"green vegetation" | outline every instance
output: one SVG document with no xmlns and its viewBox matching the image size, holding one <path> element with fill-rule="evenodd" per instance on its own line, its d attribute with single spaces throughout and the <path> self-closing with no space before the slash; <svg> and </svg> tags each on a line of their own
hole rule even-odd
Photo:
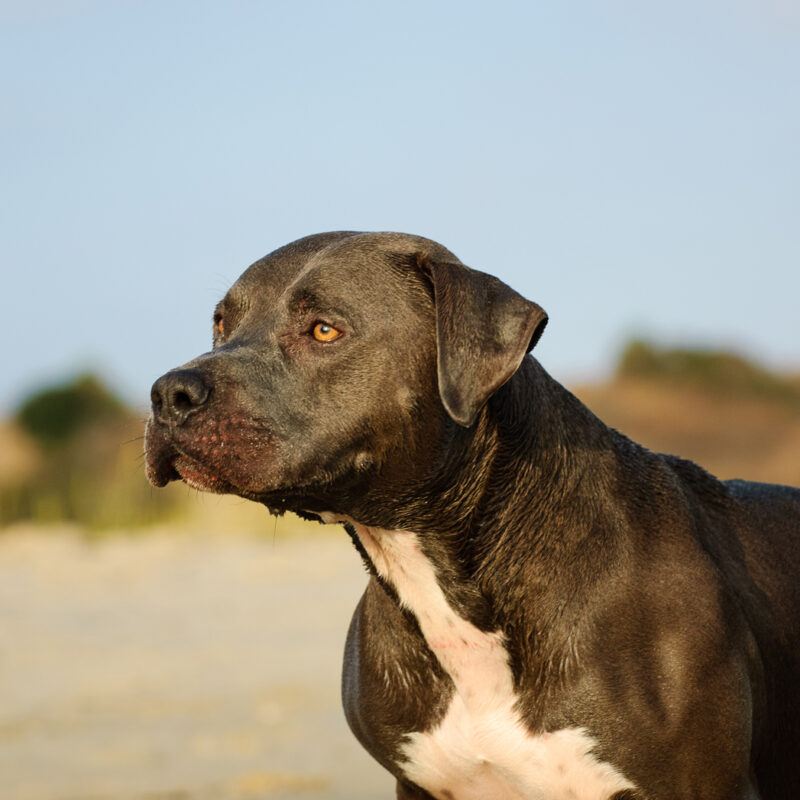
<svg viewBox="0 0 800 800">
<path fill-rule="evenodd" d="M 633 340 L 623 348 L 615 375 L 620 378 L 633 378 L 667 382 L 693 386 L 707 392 L 772 400 L 800 407 L 800 386 L 797 382 L 771 372 L 741 356 L 730 352 L 697 348 L 662 348 L 642 340 Z"/>
<path fill-rule="evenodd" d="M 84 374 L 72 381 L 36 392 L 22 403 L 15 416 L 18 423 L 43 449 L 50 450 L 67 445 L 82 431 L 107 422 L 119 421 L 125 418 L 126 412 L 122 403 L 93 374 Z"/>
<path fill-rule="evenodd" d="M 33 394 L 22 402 L 14 415 L 13 422 L 25 435 L 28 468 L 18 470 L 11 464 L 0 484 L 0 526 L 24 519 L 44 523 L 67 521 L 95 530 L 118 527 L 137 527 L 153 523 L 170 516 L 177 510 L 179 499 L 174 491 L 154 492 L 144 478 L 142 458 L 143 423 L 94 375 L 86 374 L 66 383 L 46 388 Z"/>
</svg>

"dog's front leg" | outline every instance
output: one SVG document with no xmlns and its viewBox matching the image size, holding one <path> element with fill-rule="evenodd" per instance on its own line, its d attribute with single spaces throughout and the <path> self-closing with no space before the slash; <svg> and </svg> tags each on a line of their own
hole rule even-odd
<svg viewBox="0 0 800 800">
<path fill-rule="evenodd" d="M 431 795 L 413 784 L 398 780 L 397 785 L 396 794 L 397 800 L 435 800 Z"/>
</svg>

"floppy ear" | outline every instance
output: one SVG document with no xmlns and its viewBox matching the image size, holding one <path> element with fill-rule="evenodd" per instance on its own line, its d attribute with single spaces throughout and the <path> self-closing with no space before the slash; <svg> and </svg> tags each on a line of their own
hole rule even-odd
<svg viewBox="0 0 800 800">
<path fill-rule="evenodd" d="M 540 306 L 527 300 L 498 279 L 455 262 L 437 261 L 424 257 L 418 262 L 433 284 L 435 301 L 439 391 L 444 407 L 456 422 L 465 427 L 472 425 L 481 409 L 489 399 L 517 370 L 526 354 L 536 344 L 547 322 L 547 315 Z"/>
</svg>

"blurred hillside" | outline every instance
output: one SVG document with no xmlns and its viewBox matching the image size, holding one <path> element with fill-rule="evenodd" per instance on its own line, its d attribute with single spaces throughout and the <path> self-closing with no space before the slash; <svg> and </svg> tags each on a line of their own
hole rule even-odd
<svg viewBox="0 0 800 800">
<path fill-rule="evenodd" d="M 614 378 L 606 383 L 572 388 L 575 394 L 605 422 L 654 451 L 675 454 L 695 461 L 721 479 L 736 478 L 800 485 L 800 376 L 780 376 L 734 353 L 697 349 L 661 349 L 645 342 L 633 341 L 623 351 Z"/>
<path fill-rule="evenodd" d="M 129 409 L 95 375 L 85 374 L 65 383 L 43 388 L 24 400 L 11 418 L 0 425 L 0 525 L 27 519 L 37 523 L 73 522 L 90 529 L 148 525 L 178 512 L 174 492 L 155 497 L 142 477 L 141 458 L 143 422 Z"/>
<path fill-rule="evenodd" d="M 201 495 L 178 483 L 156 491 L 145 481 L 142 455 L 144 420 L 132 411 L 95 375 L 82 375 L 66 383 L 44 388 L 24 400 L 11 418 L 0 425 L 0 526 L 25 520 L 37 523 L 73 522 L 90 531 L 139 528 L 159 523 L 184 523 L 200 517 L 218 516 L 221 527 L 269 531 L 273 528 L 262 508 L 238 499 Z M 608 382 L 574 388 L 576 394 L 605 422 L 652 449 L 690 458 L 721 478 L 736 477 L 800 485 L 800 376 L 780 376 L 734 353 L 697 349 L 664 349 L 636 340 L 623 350 L 614 376 Z"/>
</svg>

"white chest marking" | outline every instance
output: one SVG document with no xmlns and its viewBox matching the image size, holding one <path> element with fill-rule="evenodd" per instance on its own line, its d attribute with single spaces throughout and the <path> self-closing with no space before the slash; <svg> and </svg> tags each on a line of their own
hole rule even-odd
<svg viewBox="0 0 800 800">
<path fill-rule="evenodd" d="M 415 534 L 403 531 L 389 531 L 357 525 L 353 526 L 379 574 L 394 586 L 403 605 L 413 612 L 430 647 L 452 679 L 456 689 L 444 719 L 431 731 L 411 733 L 403 749 L 407 760 L 404 769 L 407 778 L 440 800 L 607 800 L 614 792 L 636 787 L 609 764 L 598 760 L 591 752 L 595 742 L 582 727 L 532 734 L 520 719 L 515 707 L 517 701 L 501 632 L 485 633 L 452 611 L 437 581 L 434 569 L 420 549 Z"/>
</svg>

